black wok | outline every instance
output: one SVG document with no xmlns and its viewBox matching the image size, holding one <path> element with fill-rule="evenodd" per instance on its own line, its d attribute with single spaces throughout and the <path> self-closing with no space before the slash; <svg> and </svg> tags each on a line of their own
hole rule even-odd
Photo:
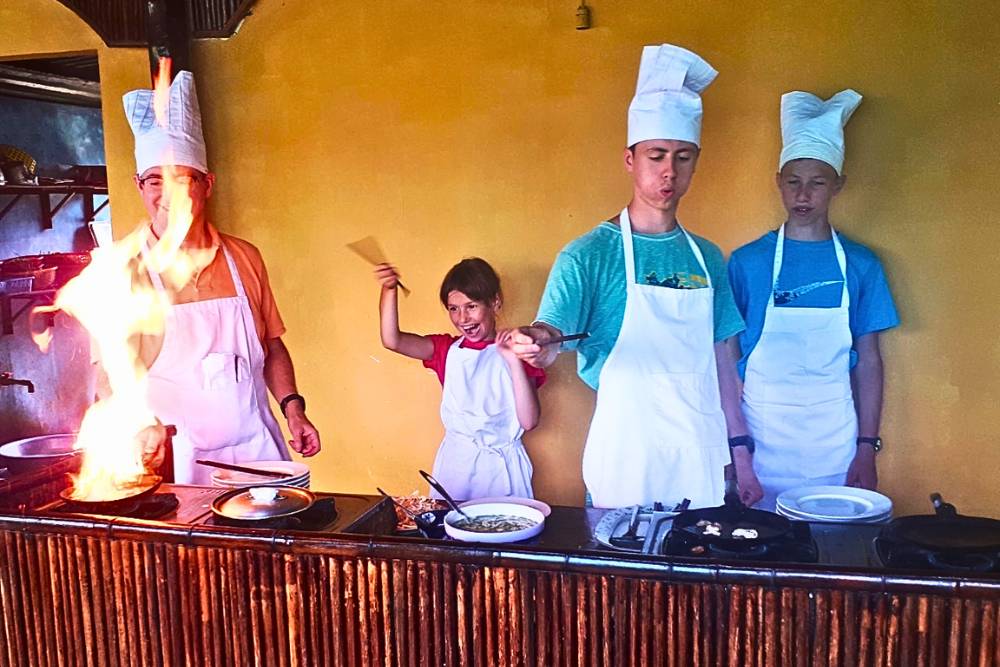
<svg viewBox="0 0 1000 667">
<path fill-rule="evenodd" d="M 935 514 L 903 517 L 894 520 L 883 530 L 882 537 L 915 545 L 927 549 L 942 553 L 953 552 L 979 553 L 986 552 L 1000 552 L 1000 520 L 988 518 L 967 516 L 958 514 L 954 506 L 943 501 L 940 494 L 935 493 L 930 496 L 935 509 Z"/>
<path fill-rule="evenodd" d="M 731 466 L 727 466 L 725 473 L 726 481 L 726 490 L 723 506 L 688 510 L 683 512 L 673 519 L 672 529 L 685 531 L 698 537 L 703 543 L 730 551 L 748 551 L 766 543 L 786 537 L 792 532 L 791 522 L 786 518 L 774 513 L 746 507 L 740 499 L 736 483 L 735 473 Z M 720 535 L 705 535 L 703 527 L 696 525 L 703 520 L 721 525 Z M 734 538 L 731 533 L 738 528 L 756 530 L 757 538 Z"/>
</svg>

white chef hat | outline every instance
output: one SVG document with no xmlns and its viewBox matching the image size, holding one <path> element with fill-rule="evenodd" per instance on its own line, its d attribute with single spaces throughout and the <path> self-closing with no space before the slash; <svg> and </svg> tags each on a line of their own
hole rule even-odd
<svg viewBox="0 0 1000 667">
<path fill-rule="evenodd" d="M 813 158 L 830 164 L 839 175 L 842 171 L 845 153 L 843 129 L 863 97 L 851 88 L 838 93 L 826 101 L 808 92 L 795 91 L 784 94 L 781 99 L 781 126 L 783 146 L 780 156 L 779 171 L 789 161 L 802 158 Z"/>
<path fill-rule="evenodd" d="M 688 141 L 700 146 L 702 107 L 700 94 L 715 78 L 719 73 L 698 55 L 686 49 L 669 44 L 656 46 L 645 46 L 641 58 L 636 93 L 629 107 L 627 145 L 632 146 L 641 141 L 653 139 L 668 139 Z"/>
<path fill-rule="evenodd" d="M 166 128 L 157 123 L 154 108 L 154 91 L 147 89 L 134 90 L 124 95 L 123 100 L 126 116 L 135 137 L 136 170 L 140 175 L 151 167 L 163 165 L 183 165 L 208 173 L 206 149 L 202 130 L 200 113 L 193 75 L 188 71 L 179 71 L 170 86 L 166 112 Z"/>
</svg>

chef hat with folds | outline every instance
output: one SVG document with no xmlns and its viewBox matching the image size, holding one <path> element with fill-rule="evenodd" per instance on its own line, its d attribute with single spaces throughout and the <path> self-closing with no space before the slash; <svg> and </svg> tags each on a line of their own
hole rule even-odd
<svg viewBox="0 0 1000 667">
<path fill-rule="evenodd" d="M 668 44 L 656 46 L 645 46 L 642 53 L 635 96 L 630 105 L 628 115 L 628 146 L 632 146 L 641 141 L 653 139 L 684 140 L 700 146 L 702 107 L 700 94 L 717 76 L 718 72 L 698 55 L 686 49 Z"/>
<path fill-rule="evenodd" d="M 784 94 L 781 99 L 781 126 L 783 145 L 780 157 L 779 170 L 789 161 L 802 158 L 810 158 L 820 160 L 832 166 L 838 174 L 842 173 L 845 152 L 843 128 L 863 98 L 854 90 L 848 89 L 838 93 L 826 101 L 808 92 L 795 91 Z"/>
<path fill-rule="evenodd" d="M 154 108 L 154 91 L 147 89 L 134 90 L 124 95 L 123 100 L 126 116 L 135 137 L 136 172 L 141 175 L 151 167 L 165 165 L 187 166 L 208 173 L 206 149 L 202 131 L 201 119 L 193 75 L 188 71 L 179 71 L 170 86 L 166 112 L 166 127 L 160 125 L 156 120 Z"/>
</svg>

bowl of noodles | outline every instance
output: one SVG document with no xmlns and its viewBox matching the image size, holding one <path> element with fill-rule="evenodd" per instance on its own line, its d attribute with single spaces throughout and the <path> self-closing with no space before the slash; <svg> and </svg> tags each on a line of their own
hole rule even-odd
<svg viewBox="0 0 1000 667">
<path fill-rule="evenodd" d="M 516 542 L 529 539 L 539 534 L 544 529 L 545 515 L 536 508 L 520 504 L 499 502 L 464 504 L 462 508 L 468 517 L 451 510 L 444 518 L 445 532 L 454 539 L 469 542 L 496 543 Z"/>
</svg>

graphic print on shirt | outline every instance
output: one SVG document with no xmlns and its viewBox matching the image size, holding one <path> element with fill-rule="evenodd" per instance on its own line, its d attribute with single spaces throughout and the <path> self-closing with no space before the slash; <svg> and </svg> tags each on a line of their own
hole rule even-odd
<svg viewBox="0 0 1000 667">
<path fill-rule="evenodd" d="M 775 285 L 774 294 L 774 301 L 775 305 L 786 305 L 807 294 L 817 289 L 832 285 L 842 285 L 844 280 L 834 280 L 820 281 L 807 284 L 791 290 L 784 290 L 778 289 Z"/>
<path fill-rule="evenodd" d="M 645 275 L 644 280 L 646 284 L 674 289 L 700 289 L 708 286 L 708 282 L 704 276 L 683 272 L 676 272 L 661 281 L 656 272 L 652 271 Z"/>
</svg>

